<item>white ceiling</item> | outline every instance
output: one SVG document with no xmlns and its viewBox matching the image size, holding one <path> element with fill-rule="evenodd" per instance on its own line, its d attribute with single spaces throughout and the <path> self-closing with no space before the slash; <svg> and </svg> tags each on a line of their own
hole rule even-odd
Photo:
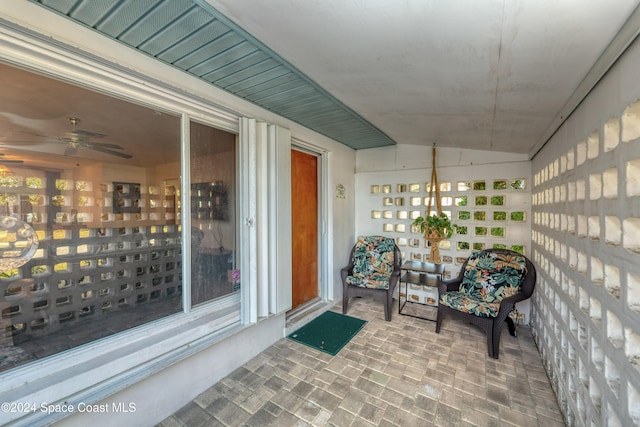
<svg viewBox="0 0 640 427">
<path fill-rule="evenodd" d="M 275 53 L 397 143 L 527 153 L 532 157 L 640 30 L 639 0 L 272 0 L 262 2 L 234 0 L 168 0 L 146 5 L 133 15 L 129 9 L 73 0 L 69 2 L 44 2 L 61 8 L 57 12 L 75 19 L 133 47 L 141 49 L 125 37 L 156 41 L 157 52 L 170 52 L 177 58 L 188 54 L 173 35 L 181 30 L 191 35 L 201 33 L 198 19 L 185 22 L 185 16 L 196 16 L 214 28 L 220 25 L 202 8 L 190 15 L 195 5 L 210 6 L 268 48 L 259 55 Z M 116 157 L 82 148 L 76 157 L 63 156 L 66 146 L 51 141 L 69 130 L 68 116 L 80 117 L 80 128 L 108 135 L 96 142 L 118 144 L 135 157 L 124 162 L 133 165 L 164 163 L 175 155 L 171 150 L 156 150 L 159 140 L 170 137 L 173 145 L 178 140 L 177 119 L 143 108 L 6 67 L 0 67 L 0 155 L 7 159 L 42 153 L 43 164 L 55 158 L 59 165 L 80 166 L 78 159 L 122 161 Z M 106 22 L 121 23 L 120 33 L 111 33 L 99 25 Z M 313 118 L 314 106 L 296 103 L 295 109 Z M 294 98 L 283 95 L 281 108 L 290 109 Z M 203 32 L 202 46 L 212 46 L 210 33 Z M 223 57 L 226 51 L 211 48 L 211 57 Z M 119 5 L 138 8 L 138 1 L 126 0 Z M 345 130 L 369 140 L 350 125 Z M 190 73 L 195 62 L 183 68 Z M 232 79 L 236 75 L 226 74 L 222 80 Z M 233 36 L 240 41 L 243 35 L 236 32 Z M 37 138 L 34 133 L 50 138 Z"/>
<path fill-rule="evenodd" d="M 206 0 L 209 4 L 293 65 L 334 96 L 400 144 L 420 144 L 534 154 L 578 102 L 582 94 L 572 95 L 639 4 L 639 0 L 351 0 L 271 0 L 267 2 L 228 0 Z M 596 71 L 590 78 L 595 82 L 599 76 Z"/>
</svg>

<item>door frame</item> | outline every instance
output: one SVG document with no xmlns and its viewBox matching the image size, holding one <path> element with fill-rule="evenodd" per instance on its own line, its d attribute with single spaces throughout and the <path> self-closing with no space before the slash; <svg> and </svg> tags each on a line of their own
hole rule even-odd
<svg viewBox="0 0 640 427">
<path fill-rule="evenodd" d="M 318 213 L 318 294 L 319 300 L 313 300 L 299 307 L 294 311 L 297 311 L 318 302 L 325 302 L 333 299 L 332 287 L 328 285 L 329 271 L 329 255 L 328 251 L 329 247 L 328 237 L 328 193 L 328 153 L 324 150 L 314 145 L 292 137 L 291 149 L 300 151 L 317 157 Z"/>
</svg>

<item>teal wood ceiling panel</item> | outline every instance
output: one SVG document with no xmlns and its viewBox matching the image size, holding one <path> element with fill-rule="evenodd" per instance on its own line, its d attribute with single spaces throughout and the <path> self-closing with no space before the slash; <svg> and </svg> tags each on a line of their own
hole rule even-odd
<svg viewBox="0 0 640 427">
<path fill-rule="evenodd" d="M 233 94 L 355 149 L 360 149 L 394 145 L 394 141 L 275 53 L 202 0 L 29 0 L 37 4 L 105 35 Z"/>
</svg>

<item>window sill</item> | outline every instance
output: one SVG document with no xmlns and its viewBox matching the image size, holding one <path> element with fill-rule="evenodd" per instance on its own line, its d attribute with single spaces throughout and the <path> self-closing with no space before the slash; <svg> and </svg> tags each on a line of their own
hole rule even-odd
<svg viewBox="0 0 640 427">
<path fill-rule="evenodd" d="M 0 375 L 4 391 L 0 392 L 0 402 L 15 403 L 17 410 L 25 406 L 25 411 L 14 412 L 0 411 L 0 425 L 11 422 L 17 425 L 36 425 L 49 424 L 70 414 L 62 412 L 47 414 L 46 405 L 68 405 L 77 409 L 79 403 L 87 404 L 97 402 L 244 329 L 239 308 L 239 294 L 225 300 L 208 306 L 198 308 L 189 313 L 180 313 L 134 329 L 14 369 Z"/>
</svg>

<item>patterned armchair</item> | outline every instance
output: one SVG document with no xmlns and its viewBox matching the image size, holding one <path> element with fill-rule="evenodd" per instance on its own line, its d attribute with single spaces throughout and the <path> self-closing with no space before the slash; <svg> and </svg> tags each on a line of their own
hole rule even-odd
<svg viewBox="0 0 640 427">
<path fill-rule="evenodd" d="M 536 270 L 528 258 L 514 251 L 503 249 L 490 249 L 473 253 L 465 262 L 457 278 L 441 281 L 439 285 L 439 302 L 436 329 L 438 334 L 444 318 L 448 315 L 468 321 L 482 328 L 487 336 L 488 353 L 490 357 L 498 359 L 500 334 L 506 320 L 511 335 L 516 336 L 515 325 L 509 314 L 515 307 L 516 302 L 527 299 L 532 295 L 536 280 Z"/>
<path fill-rule="evenodd" d="M 393 302 L 393 292 L 400 277 L 401 254 L 393 239 L 381 236 L 360 236 L 351 251 L 349 265 L 341 269 L 341 274 L 343 285 L 343 315 L 347 312 L 350 296 L 365 296 L 384 297 L 385 320 L 390 322 Z"/>
</svg>

